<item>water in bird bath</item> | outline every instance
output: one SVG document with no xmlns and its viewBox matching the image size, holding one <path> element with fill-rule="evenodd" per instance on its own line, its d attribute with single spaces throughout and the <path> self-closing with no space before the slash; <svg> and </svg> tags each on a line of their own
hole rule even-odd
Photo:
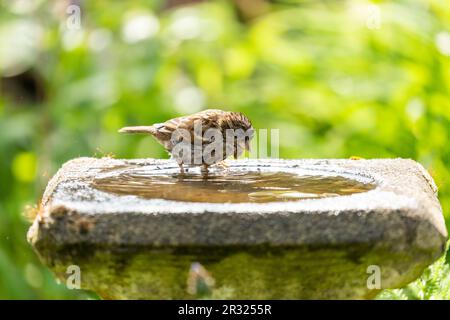
<svg viewBox="0 0 450 320">
<path fill-rule="evenodd" d="M 374 189 L 375 184 L 347 177 L 327 174 L 318 174 L 311 171 L 300 175 L 292 172 L 270 171 L 266 172 L 256 171 L 240 171 L 214 172 L 206 176 L 196 173 L 186 173 L 182 175 L 176 172 L 160 174 L 154 172 L 150 173 L 140 169 L 135 170 L 131 169 L 108 174 L 93 181 L 93 187 L 99 190 L 120 195 L 133 195 L 148 199 L 161 199 L 192 202 L 228 203 L 255 202 L 259 203 L 268 202 L 291 201 L 347 195 L 364 192 Z"/>
</svg>

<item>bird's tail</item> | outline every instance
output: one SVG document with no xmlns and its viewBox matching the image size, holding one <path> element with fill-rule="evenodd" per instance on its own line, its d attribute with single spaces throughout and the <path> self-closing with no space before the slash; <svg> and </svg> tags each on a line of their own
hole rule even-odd
<svg viewBox="0 0 450 320">
<path fill-rule="evenodd" d="M 154 126 L 133 126 L 129 127 L 124 127 L 122 128 L 117 132 L 122 133 L 141 134 L 154 134 L 156 130 L 155 130 Z"/>
</svg>

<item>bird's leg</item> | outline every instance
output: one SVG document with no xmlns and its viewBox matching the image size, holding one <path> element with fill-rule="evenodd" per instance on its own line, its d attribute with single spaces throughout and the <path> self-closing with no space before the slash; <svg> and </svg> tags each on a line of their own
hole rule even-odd
<svg viewBox="0 0 450 320">
<path fill-rule="evenodd" d="M 186 172 L 185 171 L 183 167 L 183 164 L 181 163 L 179 163 L 180 170 L 180 174 L 182 175 Z"/>
<path fill-rule="evenodd" d="M 201 172 L 203 176 L 207 176 L 209 172 L 208 167 L 208 165 L 206 164 L 202 164 L 201 168 Z"/>
</svg>

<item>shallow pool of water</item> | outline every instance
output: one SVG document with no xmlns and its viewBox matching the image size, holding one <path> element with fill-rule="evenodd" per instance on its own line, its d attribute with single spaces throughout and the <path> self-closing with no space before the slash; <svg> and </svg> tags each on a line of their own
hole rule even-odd
<svg viewBox="0 0 450 320">
<path fill-rule="evenodd" d="M 133 195 L 148 199 L 162 199 L 193 202 L 231 203 L 254 202 L 258 203 L 282 201 L 291 201 L 348 195 L 364 192 L 374 189 L 376 185 L 340 176 L 316 175 L 299 175 L 288 172 L 245 172 L 241 171 L 210 174 L 206 177 L 199 174 L 187 173 L 182 175 L 178 173 L 168 174 L 145 173 L 145 171 L 127 171 L 93 180 L 93 187 L 99 190 L 120 195 Z"/>
</svg>

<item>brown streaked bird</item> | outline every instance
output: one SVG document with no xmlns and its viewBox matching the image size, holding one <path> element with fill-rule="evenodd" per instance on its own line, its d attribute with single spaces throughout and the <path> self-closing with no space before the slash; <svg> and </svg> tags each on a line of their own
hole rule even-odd
<svg viewBox="0 0 450 320">
<path fill-rule="evenodd" d="M 250 140 L 253 138 L 254 130 L 250 121 L 245 115 L 239 112 L 232 112 L 215 109 L 209 109 L 190 115 L 171 119 L 163 123 L 159 123 L 148 126 L 141 126 L 125 127 L 119 130 L 120 133 L 129 133 L 148 134 L 153 136 L 169 153 L 179 164 L 181 172 L 184 172 L 183 165 L 188 165 L 201 166 L 202 173 L 207 173 L 209 165 L 218 164 L 224 165 L 223 160 L 232 155 L 236 158 L 240 156 L 245 150 L 250 150 Z M 181 151 L 181 146 L 187 146 L 188 153 Z M 231 140 L 228 132 L 234 132 Z M 186 142 L 187 139 L 187 144 L 182 145 L 181 142 Z M 216 143 L 220 143 L 219 148 L 213 148 L 219 145 Z M 201 133 L 199 130 L 199 125 L 201 125 Z M 207 132 L 210 128 L 215 130 Z M 204 156 L 209 154 L 209 158 Z M 220 140 L 216 141 L 217 136 Z M 213 133 L 220 134 L 216 136 Z"/>
</svg>

